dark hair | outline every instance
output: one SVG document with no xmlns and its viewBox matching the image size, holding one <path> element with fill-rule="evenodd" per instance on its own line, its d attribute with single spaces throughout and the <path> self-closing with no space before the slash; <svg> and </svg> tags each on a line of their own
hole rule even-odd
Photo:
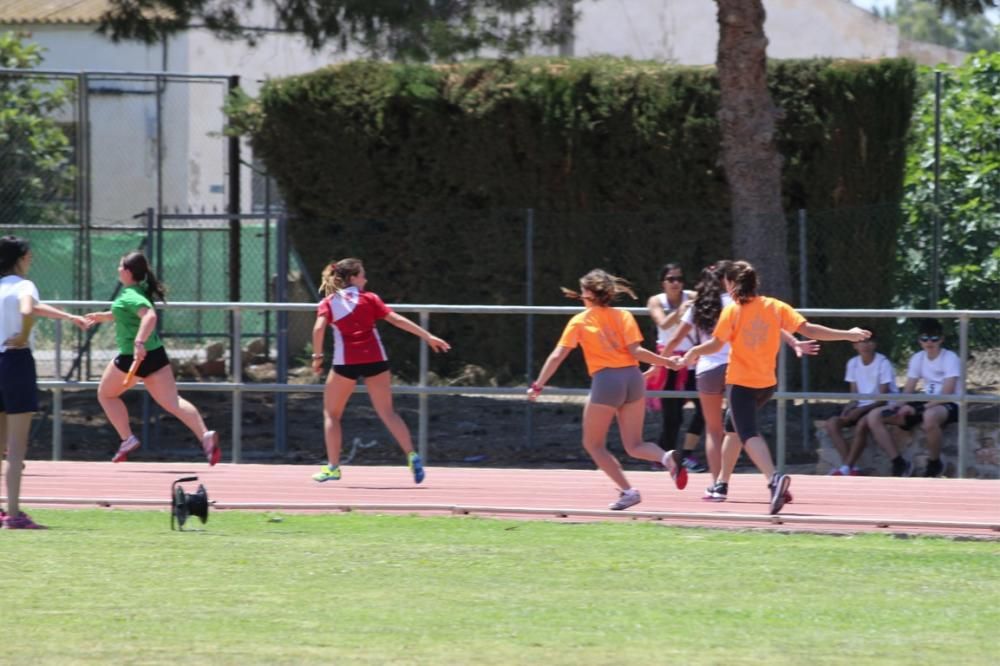
<svg viewBox="0 0 1000 666">
<path fill-rule="evenodd" d="M 918 335 L 925 335 L 938 336 L 943 335 L 943 327 L 939 320 L 932 318 L 926 318 L 920 320 L 918 327 Z"/>
<path fill-rule="evenodd" d="M 352 258 L 346 258 L 338 261 L 331 261 L 323 270 L 321 276 L 321 281 L 319 289 L 324 296 L 327 296 L 348 287 L 350 278 L 359 275 L 363 269 L 363 265 L 360 259 Z"/>
<path fill-rule="evenodd" d="M 758 280 L 754 267 L 748 262 L 740 260 L 731 263 L 726 272 L 725 276 L 734 286 L 732 295 L 735 301 L 741 304 L 745 304 L 757 296 Z"/>
<path fill-rule="evenodd" d="M 723 291 L 722 280 L 731 264 L 730 260 L 721 260 L 702 269 L 700 280 L 696 287 L 696 295 L 693 306 L 694 313 L 693 318 L 694 324 L 697 329 L 710 332 L 714 329 L 722 309 L 722 295 Z"/>
<path fill-rule="evenodd" d="M 675 270 L 680 270 L 683 274 L 683 268 L 679 263 L 675 262 L 668 262 L 661 267 L 660 272 L 660 282 L 664 281 L 668 275 L 670 271 Z"/>
<path fill-rule="evenodd" d="M 7 275 L 12 273 L 17 262 L 30 251 L 30 247 L 29 242 L 25 239 L 13 236 L 5 236 L 0 239 L 0 275 Z"/>
<path fill-rule="evenodd" d="M 165 303 L 166 286 L 159 282 L 149 266 L 148 260 L 142 252 L 130 252 L 121 258 L 122 266 L 132 274 L 133 278 L 151 302 L 158 300 Z"/>
<path fill-rule="evenodd" d="M 607 306 L 619 296 L 624 293 L 629 295 L 635 300 L 637 297 L 628 280 L 612 275 L 601 269 L 594 269 L 580 278 L 580 288 L 589 290 L 594 296 L 594 304 L 602 306 Z M 577 292 L 561 287 L 563 293 L 567 298 L 581 299 L 582 295 Z"/>
</svg>

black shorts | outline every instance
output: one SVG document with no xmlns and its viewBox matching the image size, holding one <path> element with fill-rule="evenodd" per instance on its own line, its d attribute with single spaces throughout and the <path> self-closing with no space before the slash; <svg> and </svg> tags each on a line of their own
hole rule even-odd
<svg viewBox="0 0 1000 666">
<path fill-rule="evenodd" d="M 727 396 L 729 407 L 726 412 L 725 425 L 725 432 L 736 432 L 743 444 L 752 437 L 760 436 L 757 413 L 768 402 L 775 392 L 776 386 L 764 388 L 754 388 L 737 385 L 727 385 Z"/>
<path fill-rule="evenodd" d="M 171 364 L 166 354 L 165 347 L 161 347 L 148 351 L 145 357 L 139 366 L 135 374 L 140 378 L 144 378 Z M 134 355 L 127 355 L 121 354 L 115 357 L 114 362 L 115 367 L 127 374 L 134 359 Z"/>
<path fill-rule="evenodd" d="M 907 431 L 918 425 L 922 424 L 923 419 L 923 415 L 926 410 L 926 402 L 908 402 L 906 404 L 914 408 L 915 412 L 906 416 L 903 424 L 901 428 Z M 942 428 L 947 425 L 958 421 L 959 411 L 958 403 L 943 403 L 942 405 L 948 412 L 946 419 L 941 425 Z"/>
<path fill-rule="evenodd" d="M 39 411 L 36 366 L 30 349 L 23 349 L 10 349 L 4 352 L 0 352 L 0 412 L 10 414 L 32 413 Z M 6 443 L 0 442 L 0 449 Z"/>
<path fill-rule="evenodd" d="M 333 370 L 334 374 L 353 380 L 375 376 L 390 370 L 388 361 L 379 361 L 379 362 L 356 364 L 334 365 Z"/>
</svg>

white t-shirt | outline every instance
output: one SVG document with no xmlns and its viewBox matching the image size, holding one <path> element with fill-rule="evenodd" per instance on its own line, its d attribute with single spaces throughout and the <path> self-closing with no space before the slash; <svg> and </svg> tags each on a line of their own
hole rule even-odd
<svg viewBox="0 0 1000 666">
<path fill-rule="evenodd" d="M 0 352 L 7 351 L 3 342 L 21 332 L 22 318 L 19 304 L 21 296 L 27 294 L 31 296 L 36 304 L 39 300 L 39 293 L 34 283 L 17 275 L 10 275 L 0 278 Z M 34 348 L 34 329 L 29 338 L 29 345 Z"/>
<path fill-rule="evenodd" d="M 700 356 L 696 366 L 695 374 L 702 374 L 717 367 L 728 363 L 730 352 L 730 347 L 729 343 L 725 343 L 722 349 L 712 354 Z M 687 310 L 682 318 L 682 322 L 694 326 L 694 305 Z M 734 301 L 728 293 L 721 294 L 722 310 Z M 712 338 L 712 331 L 706 331 L 698 328 L 699 334 L 701 339 L 706 341 Z"/>
<path fill-rule="evenodd" d="M 858 393 L 866 393 L 871 394 L 880 393 L 881 384 L 888 384 L 890 393 L 898 392 L 891 363 L 882 353 L 875 353 L 871 363 L 866 365 L 860 355 L 854 357 L 849 360 L 846 367 L 845 381 L 856 385 Z M 858 400 L 858 406 L 864 406 L 872 404 L 875 400 Z"/>
<path fill-rule="evenodd" d="M 954 377 L 960 377 L 961 373 L 960 360 L 957 354 L 949 350 L 942 348 L 936 358 L 932 360 L 928 358 L 926 352 L 922 350 L 913 355 L 909 362 L 907 373 L 908 379 L 923 380 L 922 392 L 931 395 L 941 395 L 944 380 Z M 960 391 L 961 381 L 956 383 L 955 391 Z"/>
<path fill-rule="evenodd" d="M 692 331 L 679 342 L 674 350 L 665 350 L 664 353 L 669 354 L 675 351 L 682 352 L 686 351 L 696 344 L 697 344 L 694 332 Z M 657 344 L 661 346 L 664 345 L 672 339 L 676 333 L 678 325 L 665 329 L 657 327 Z M 671 306 L 665 293 L 660 293 L 659 299 L 665 313 L 668 315 L 678 309 Z M 689 300 L 687 293 L 682 291 L 681 304 Z"/>
</svg>

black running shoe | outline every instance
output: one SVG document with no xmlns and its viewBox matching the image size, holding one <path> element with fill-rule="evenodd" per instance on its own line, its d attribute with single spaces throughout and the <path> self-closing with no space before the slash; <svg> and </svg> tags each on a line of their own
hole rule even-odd
<svg viewBox="0 0 1000 666">
<path fill-rule="evenodd" d="M 943 470 L 943 462 L 939 459 L 937 460 L 928 460 L 925 471 L 924 477 L 931 478 L 941 477 Z"/>
<path fill-rule="evenodd" d="M 771 492 L 770 507 L 770 514 L 774 515 L 780 512 L 787 500 L 787 493 L 791 478 L 784 474 L 777 473 L 773 476 L 769 487 Z"/>
</svg>

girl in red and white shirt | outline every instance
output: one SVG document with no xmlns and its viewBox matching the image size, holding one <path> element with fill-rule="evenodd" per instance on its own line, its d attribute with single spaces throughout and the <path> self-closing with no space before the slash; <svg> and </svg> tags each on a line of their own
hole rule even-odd
<svg viewBox="0 0 1000 666">
<path fill-rule="evenodd" d="M 392 311 L 376 294 L 364 291 L 367 278 L 361 261 L 353 257 L 329 263 L 322 273 L 321 291 L 325 296 L 319 304 L 312 338 L 314 353 L 312 359 L 313 371 L 318 375 L 322 372 L 324 338 L 327 325 L 334 331 L 334 359 L 324 387 L 324 438 L 329 461 L 312 479 L 321 482 L 341 479 L 339 461 L 342 445 L 341 417 L 359 378 L 363 378 L 374 409 L 407 456 L 409 467 L 417 484 L 425 478 L 422 462 L 414 450 L 407 425 L 393 408 L 388 359 L 375 325 L 381 319 L 424 340 L 435 351 L 449 351 L 450 345 L 413 322 Z"/>
</svg>

